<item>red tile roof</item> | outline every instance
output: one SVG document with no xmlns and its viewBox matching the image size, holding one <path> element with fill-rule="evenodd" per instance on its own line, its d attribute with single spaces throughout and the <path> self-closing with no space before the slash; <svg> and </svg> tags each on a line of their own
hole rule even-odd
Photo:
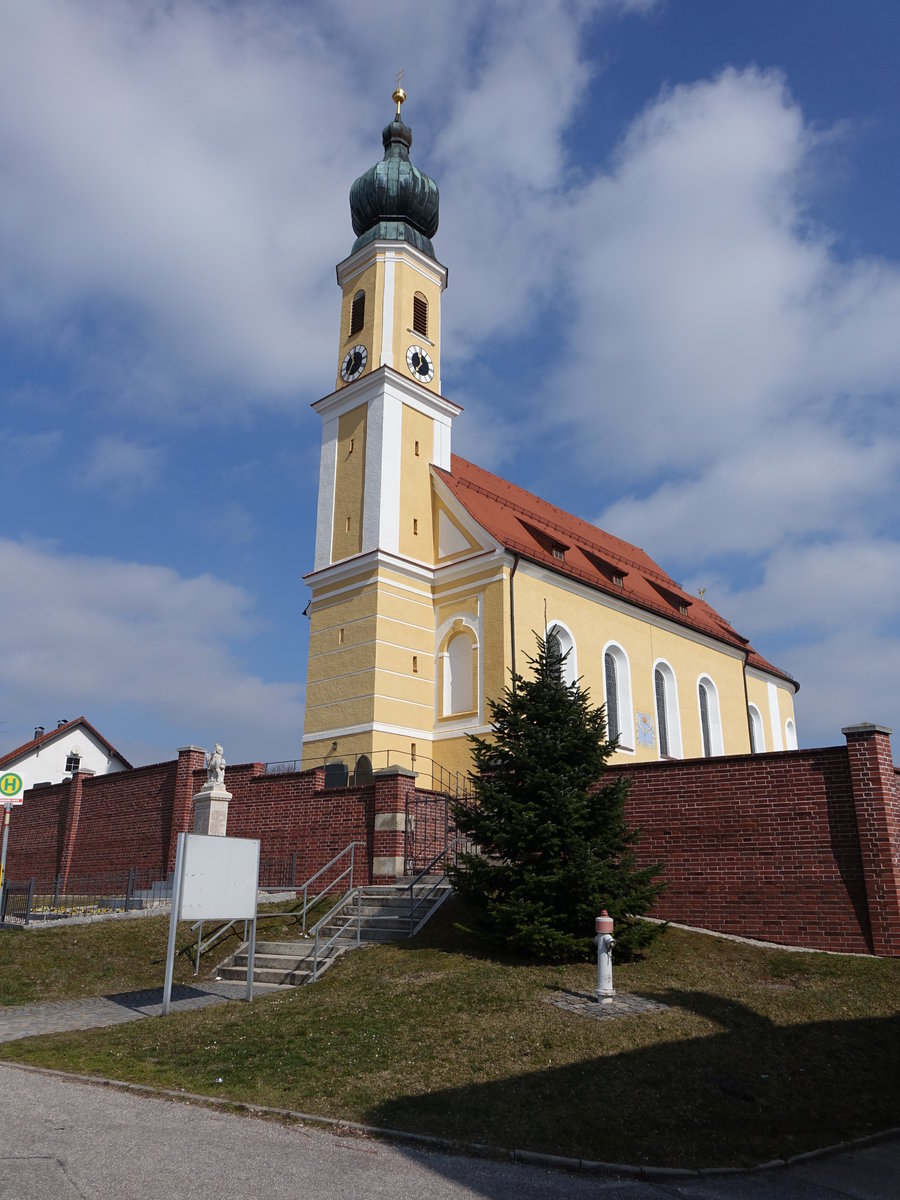
<svg viewBox="0 0 900 1200">
<path fill-rule="evenodd" d="M 3 755 L 0 755 L 0 768 L 14 761 L 24 754 L 47 744 L 76 727 L 80 726 L 86 729 L 113 755 L 125 764 L 126 768 L 131 769 L 132 764 L 128 762 L 121 753 L 88 722 L 83 716 L 66 722 L 36 737 Z"/>
<path fill-rule="evenodd" d="M 559 508 L 525 490 L 453 454 L 450 472 L 436 467 L 435 472 L 475 521 L 501 545 L 526 559 L 686 627 L 747 653 L 748 664 L 798 685 L 790 675 L 768 662 L 702 598 L 688 594 L 641 549 Z"/>
</svg>

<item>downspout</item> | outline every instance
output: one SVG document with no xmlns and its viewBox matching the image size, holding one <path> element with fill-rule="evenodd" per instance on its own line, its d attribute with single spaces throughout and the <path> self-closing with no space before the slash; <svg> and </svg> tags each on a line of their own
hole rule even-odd
<svg viewBox="0 0 900 1200">
<path fill-rule="evenodd" d="M 516 684 L 516 652 L 515 619 L 514 578 L 521 556 L 516 552 L 509 579 L 510 619 L 511 652 L 512 666 L 512 691 L 515 692 Z"/>
<path fill-rule="evenodd" d="M 742 671 L 745 699 L 745 709 L 747 721 L 750 749 L 750 753 L 754 752 L 752 725 L 749 708 L 749 697 L 746 672 L 749 658 L 749 653 L 746 649 L 742 652 L 744 657 Z"/>
</svg>

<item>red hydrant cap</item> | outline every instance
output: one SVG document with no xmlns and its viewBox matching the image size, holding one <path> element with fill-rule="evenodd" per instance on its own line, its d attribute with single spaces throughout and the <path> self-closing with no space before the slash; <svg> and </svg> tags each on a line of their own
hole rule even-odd
<svg viewBox="0 0 900 1200">
<path fill-rule="evenodd" d="M 608 915 L 607 910 L 603 909 L 601 913 L 595 920 L 595 932 L 600 935 L 612 934 L 614 926 L 614 920 Z"/>
</svg>

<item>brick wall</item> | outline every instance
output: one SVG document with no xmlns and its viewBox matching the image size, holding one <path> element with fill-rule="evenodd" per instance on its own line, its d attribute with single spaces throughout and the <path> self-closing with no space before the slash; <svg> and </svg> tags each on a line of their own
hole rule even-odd
<svg viewBox="0 0 900 1200">
<path fill-rule="evenodd" d="M 626 808 L 629 823 L 643 829 L 638 854 L 640 862 L 663 861 L 667 888 L 653 915 L 711 929 L 788 944 L 866 953 L 872 950 L 871 930 L 847 749 L 841 748 L 637 765 L 620 769 L 632 786 Z"/>
<path fill-rule="evenodd" d="M 804 751 L 616 767 L 632 784 L 626 812 L 630 823 L 643 829 L 638 855 L 643 862 L 664 861 L 667 887 L 655 915 L 681 922 L 786 944 L 900 956 L 900 775 L 891 762 L 889 730 L 867 724 L 846 729 L 847 746 Z M 173 866 L 177 833 L 193 828 L 192 797 L 205 783 L 202 749 L 185 746 L 176 761 L 107 776 L 81 775 L 66 783 L 27 793 L 23 805 L 12 810 L 7 875 L 11 879 L 145 868 L 163 878 Z M 366 881 L 372 878 L 372 862 L 402 861 L 406 795 L 415 795 L 416 841 L 428 842 L 443 829 L 442 800 L 416 788 L 408 772 L 388 773 L 366 788 L 324 789 L 324 770 L 267 776 L 261 763 L 227 769 L 228 835 L 260 838 L 262 860 L 296 855 L 295 879 L 301 884 L 353 840 L 361 842 Z M 423 811 L 434 804 L 430 825 Z"/>
</svg>

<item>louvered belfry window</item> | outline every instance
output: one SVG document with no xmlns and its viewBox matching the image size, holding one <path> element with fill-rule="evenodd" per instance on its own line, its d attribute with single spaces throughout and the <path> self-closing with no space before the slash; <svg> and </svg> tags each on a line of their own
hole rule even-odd
<svg viewBox="0 0 900 1200">
<path fill-rule="evenodd" d="M 609 741 L 617 738 L 620 734 L 617 665 L 614 655 L 609 651 L 605 654 L 604 665 L 605 669 L 607 734 Z"/>
<path fill-rule="evenodd" d="M 352 336 L 361 331 L 363 327 L 365 316 L 365 292 L 361 290 L 355 294 L 352 303 L 349 335 Z"/>
<path fill-rule="evenodd" d="M 425 337 L 428 337 L 428 304 L 426 298 L 422 293 L 416 292 L 413 299 L 413 331 Z"/>
</svg>

